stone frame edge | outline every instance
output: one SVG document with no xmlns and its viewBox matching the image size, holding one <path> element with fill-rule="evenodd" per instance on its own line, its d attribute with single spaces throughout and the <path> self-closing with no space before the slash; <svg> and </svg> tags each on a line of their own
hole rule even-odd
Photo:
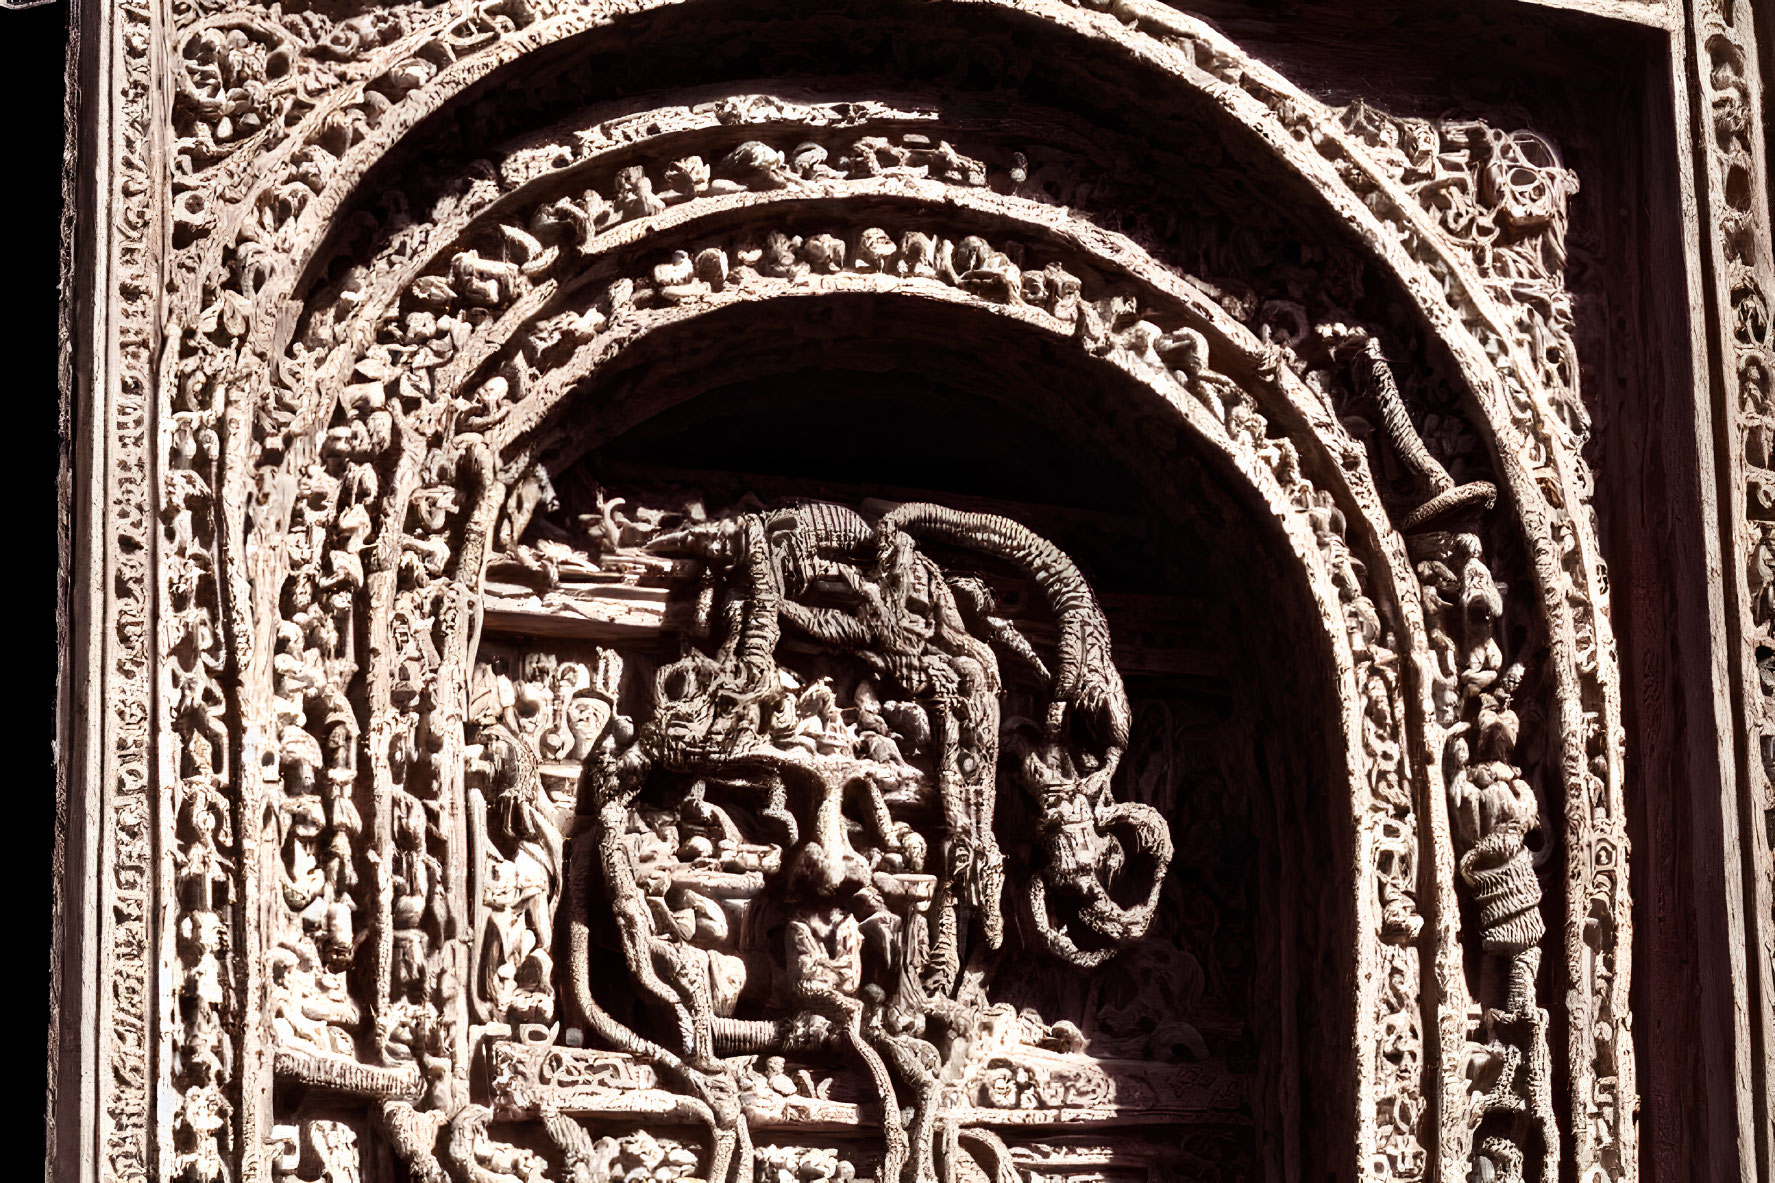
<svg viewBox="0 0 1775 1183">
<path fill-rule="evenodd" d="M 167 935 L 154 933 L 159 844 L 148 796 L 160 792 L 152 749 L 154 674 L 148 667 L 155 519 L 150 422 L 159 337 L 162 130 L 167 80 L 160 70 L 162 10 L 149 0 L 71 1 L 65 110 L 68 123 L 63 179 L 57 571 L 56 796 L 46 1178 L 53 1180 L 147 1179 L 172 1173 L 172 1147 L 155 1145 L 154 1034 L 166 1002 L 155 999 L 156 955 Z M 1714 1157 L 1711 1178 L 1775 1179 L 1775 1139 L 1762 1132 L 1775 1114 L 1775 975 L 1766 957 L 1746 965 L 1745 955 L 1769 942 L 1770 853 L 1756 832 L 1752 685 L 1738 609 L 1744 595 L 1738 522 L 1743 459 L 1725 436 L 1737 425 L 1716 331 L 1728 313 L 1709 254 L 1719 234 L 1707 160 L 1706 81 L 1699 56 L 1703 0 L 1687 13 L 1649 21 L 1641 6 L 1572 6 L 1605 18 L 1664 30 L 1676 142 L 1667 145 L 1686 216 L 1682 232 L 1686 290 L 1702 300 L 1704 315 L 1689 317 L 1696 473 L 1706 563 L 1741 573 L 1708 589 L 1709 666 L 1729 676 L 1709 691 L 1715 733 L 1723 729 L 1717 819 L 1708 836 L 1720 842 L 1727 948 L 1696 951 L 1727 963 L 1734 1023 L 1729 1048 L 1707 1048 L 1705 1074 L 1750 1086 L 1734 1106 L 1737 1170 Z M 1751 19 L 1737 30 L 1759 67 Z M 1762 240 L 1770 234 L 1764 193 Z"/>
<path fill-rule="evenodd" d="M 153 496 L 149 420 L 158 337 L 162 211 L 158 208 L 165 78 L 159 67 L 162 11 L 154 0 L 70 1 L 65 77 L 59 330 L 57 640 L 61 655 L 55 683 L 56 847 L 52 855 L 51 1014 L 46 1085 L 47 1181 L 140 1180 L 162 1176 L 152 1166 L 152 1033 L 156 1023 L 153 915 L 158 847 L 152 828 L 149 639 L 152 634 Z"/>
</svg>

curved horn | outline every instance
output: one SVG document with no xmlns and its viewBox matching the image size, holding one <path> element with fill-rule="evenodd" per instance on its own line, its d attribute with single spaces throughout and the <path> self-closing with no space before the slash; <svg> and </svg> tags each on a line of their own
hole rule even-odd
<svg viewBox="0 0 1775 1183">
<path fill-rule="evenodd" d="M 1056 701 L 1066 703 L 1095 722 L 1107 748 L 1118 751 L 1126 747 L 1132 718 L 1123 684 L 1112 662 L 1108 624 L 1082 572 L 1060 549 L 1022 525 L 999 515 L 961 512 L 930 503 L 908 503 L 892 510 L 879 521 L 878 532 L 884 541 L 897 530 L 985 553 L 1011 563 L 1035 581 L 1058 624 L 1059 638 L 1053 692 Z"/>
<path fill-rule="evenodd" d="M 1093 893 L 1079 916 L 1087 926 L 1107 940 L 1121 943 L 1144 935 L 1156 909 L 1163 881 L 1173 854 L 1172 842 L 1162 813 L 1142 803 L 1123 802 L 1100 809 L 1098 823 L 1101 830 L 1124 823 L 1132 830 L 1135 851 L 1154 858 L 1155 866 L 1151 882 L 1142 901 L 1124 907 L 1109 898 L 1106 888 Z"/>
<path fill-rule="evenodd" d="M 1093 968 L 1105 962 L 1120 949 L 1113 944 L 1094 950 L 1081 950 L 1064 929 L 1053 924 L 1048 914 L 1044 880 L 1038 876 L 1031 879 L 1029 886 L 1029 900 L 1035 925 L 1048 951 L 1054 955 L 1080 968 Z"/>
</svg>

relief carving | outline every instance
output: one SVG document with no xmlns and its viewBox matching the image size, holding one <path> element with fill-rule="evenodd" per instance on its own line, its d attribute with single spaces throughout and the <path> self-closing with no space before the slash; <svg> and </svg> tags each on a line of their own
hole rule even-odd
<svg viewBox="0 0 1775 1183">
<path fill-rule="evenodd" d="M 688 1087 L 713 1130 L 709 1174 L 722 1177 L 736 1153 L 743 1175 L 750 1144 L 744 1116 L 717 1054 L 775 1054 L 844 1047 L 869 1077 L 885 1119 L 881 1177 L 935 1178 L 942 1060 L 926 1029 L 966 1033 L 989 952 L 1004 939 L 1006 868 L 994 821 L 1001 745 L 1035 804 L 1039 852 L 1016 905 L 1051 955 L 1092 966 L 1144 931 L 1172 850 L 1164 825 L 1147 806 L 1113 802 L 1106 791 L 1129 735 L 1128 701 L 1108 654 L 1108 629 L 1084 579 L 1063 553 L 1006 519 L 908 504 L 870 521 L 838 505 L 813 505 L 693 524 L 650 540 L 649 550 L 689 556 L 706 565 L 693 631 L 709 640 L 656 672 L 651 718 L 611 717 L 585 768 L 586 837 L 576 844 L 571 969 L 576 1003 L 601 1039 L 640 1057 Z M 996 558 L 1036 584 L 1055 619 L 1060 642 L 1047 663 L 993 614 L 990 593 L 975 581 L 961 599 L 943 569 L 919 550 L 928 539 Z M 676 1015 L 676 1047 L 651 1044 L 616 1021 L 595 997 L 587 971 L 592 868 L 620 926 L 623 957 L 638 988 Z M 1034 722 L 1001 724 L 1001 668 L 993 637 L 1045 694 Z M 637 800 L 655 771 L 684 786 L 668 813 L 637 813 Z M 795 672 L 778 656 L 785 632 L 836 658 Z M 735 1017 L 746 995 L 779 1000 L 772 1021 Z M 783 932 L 781 949 L 760 948 L 741 934 L 768 925 Z M 907 819 L 923 814 L 937 821 L 922 835 Z"/>
<path fill-rule="evenodd" d="M 1168 812 L 1204 768 L 1145 756 L 1106 608 L 1077 561 L 1013 515 L 933 503 L 758 498 L 720 510 L 635 492 L 570 502 L 561 465 L 645 410 L 586 408 L 602 367 L 698 316 L 862 295 L 987 315 L 1129 379 L 1170 416 L 1152 448 L 1208 456 L 1288 551 L 1287 591 L 1319 616 L 1336 690 L 1323 722 L 1343 763 L 1323 790 L 1348 803 L 1353 893 L 1336 942 L 1354 969 L 1350 1120 L 1366 1176 L 1630 1174 L 1631 1058 L 1616 1049 L 1626 965 L 1618 701 L 1588 483 L 1565 244 L 1574 176 L 1545 136 L 1452 118 L 1433 123 L 1311 101 L 1193 17 L 1161 4 L 1092 5 L 1050 18 L 1079 41 L 1137 47 L 1265 136 L 1278 168 L 1355 229 L 1300 292 L 1271 272 L 1190 278 L 1186 231 L 1146 232 L 1163 191 L 1122 220 L 1126 178 L 1098 179 L 1078 128 L 992 133 L 936 101 L 814 101 L 732 93 L 440 153 L 369 195 L 362 182 L 415 125 L 518 56 L 619 19 L 601 6 L 468 0 L 300 12 L 207 1 L 125 19 L 155 25 L 165 86 L 166 341 L 131 340 L 116 418 L 119 493 L 154 470 L 160 580 L 149 621 L 145 534 L 116 549 L 124 681 L 161 669 L 158 718 L 119 716 L 113 879 L 119 998 L 145 991 L 150 897 L 162 903 L 170 1002 L 163 1174 L 357 1182 L 383 1153 L 430 1181 L 1069 1178 L 1134 1162 L 1232 1162 L 1253 1118 L 1250 1016 L 1228 1018 L 1259 973 L 1205 936 L 1223 917 L 1172 881 L 1216 858 Z M 1462 392 L 1426 409 L 1344 297 L 1339 267 L 1402 276 Z M 1767 315 L 1752 273 L 1732 297 L 1745 408 L 1767 387 Z M 1549 955 L 1537 853 L 1553 829 L 1570 867 L 1568 938 Z M 1584 703 L 1587 722 L 1548 757 L 1516 751 L 1524 720 Z M 1078 990 L 1076 1014 L 1004 1000 L 1004 965 L 1027 951 L 1036 990 Z M 1739 143 L 1745 98 L 1727 62 L 1713 76 L 1722 149 Z M 118 1101 L 112 1173 L 139 1176 L 147 1129 Z M 1548 1030 L 1567 1022 L 1565 1081 L 1592 1109 L 1560 1118 Z M 146 1029 L 119 1021 L 115 1053 L 140 1072 Z M 1566 774 L 1570 819 L 1547 817 L 1543 781 Z M 152 886 L 152 824 L 173 859 Z M 160 461 L 143 451 L 151 386 Z M 1520 526 L 1529 558 L 1489 547 Z M 1544 955 L 1566 989 L 1536 995 Z M 1250 772 L 1227 774 L 1226 796 L 1250 797 Z M 327 1100 L 287 1112 L 285 1085 Z"/>
<path fill-rule="evenodd" d="M 691 1160 L 766 1179 L 785 1169 L 841 1177 L 1010 1168 L 1010 1150 L 988 1125 L 1115 1120 L 1142 1113 L 1238 1110 L 1239 1088 L 1214 1071 L 1143 1061 L 1149 1035 L 1117 1035 L 1140 1012 L 1099 1000 L 1089 1030 L 985 999 L 1008 920 L 1035 952 L 1093 966 L 1146 931 L 1170 855 L 1169 831 L 1154 809 L 1107 795 L 1132 724 L 1101 610 L 1075 566 L 1036 534 L 1004 518 L 908 504 L 867 517 L 831 502 L 709 517 L 640 505 L 597 492 L 598 513 L 580 515 L 590 547 L 552 545 L 553 578 L 507 551 L 493 568 L 555 589 L 563 571 L 582 577 L 661 554 L 682 556 L 660 571 L 694 594 L 683 655 L 629 681 L 650 717 L 622 713 L 625 662 L 610 648 L 557 653 L 494 647 L 476 670 L 480 782 L 492 787 L 481 873 L 487 928 L 476 955 L 478 981 L 496 985 L 548 920 L 547 850 L 572 831 L 567 901 L 569 1024 L 584 1015 L 591 1029 L 550 1025 L 550 995 L 512 991 L 523 1010 L 482 1011 L 497 1115 L 543 1120 L 569 1157 L 595 1154 L 579 1120 L 640 1113 L 707 1124 L 710 1144 Z M 988 580 L 944 570 L 921 551 L 929 537 L 1035 583 L 1055 614 L 1055 650 L 1042 653 L 998 608 Z M 611 963 L 590 922 L 611 911 L 624 918 L 614 939 L 632 981 L 672 1017 L 649 1038 L 614 1016 L 609 982 L 586 972 Z M 860 1158 L 763 1142 L 762 1130 L 869 1127 L 871 1111 L 901 1115 Z M 1036 846 L 1018 867 L 1000 850 L 995 809 L 1008 791 Z M 524 856 L 498 836 L 535 835 L 530 920 L 510 891 Z M 1202 1035 L 1166 1015 L 1167 1058 L 1208 1058 Z M 1005 693 L 1029 713 L 1001 723 Z M 527 964 L 546 985 L 545 960 Z M 1101 1060 L 1115 1046 L 1134 1059 Z"/>
<path fill-rule="evenodd" d="M 728 643 L 661 670 L 652 691 L 666 719 L 636 726 L 611 713 L 621 666 L 608 652 L 586 662 L 520 661 L 515 680 L 488 667 L 475 675 L 479 839 L 470 997 L 475 1020 L 528 1039 L 559 1015 L 548 924 L 594 867 L 621 922 L 624 958 L 641 989 L 676 1015 L 678 1049 L 603 1024 L 586 983 L 575 982 L 576 1002 L 599 1041 L 651 1061 L 666 1077 L 620 1103 L 590 1101 L 591 1112 L 646 1112 L 710 1126 L 709 1170 L 746 1170 L 752 1120 L 830 1112 L 821 1087 L 743 1090 L 713 1056 L 851 1051 L 883 1111 L 903 1115 L 884 1129 L 882 1169 L 926 1178 L 960 1160 L 943 1148 L 941 1062 L 920 1027 L 948 1019 L 948 1044 L 970 1028 L 954 992 L 965 988 L 963 909 L 978 916 L 988 949 L 1001 933 L 1002 856 L 993 841 L 991 771 L 999 761 L 996 644 L 1055 695 L 1033 728 L 1006 732 L 1002 747 L 1039 810 L 1033 821 L 1045 849 L 1020 910 L 1040 947 L 1084 967 L 1097 964 L 1146 927 L 1163 874 L 1133 899 L 1112 899 L 1115 872 L 1130 857 L 1161 873 L 1171 840 L 1150 810 L 1106 798 L 1130 725 L 1100 614 L 1066 558 L 1011 522 L 916 506 L 874 524 L 835 508 L 748 515 L 660 535 L 660 511 L 603 497 L 585 521 L 596 550 L 588 555 L 545 537 L 519 542 L 556 495 L 540 467 L 514 481 L 496 527 L 494 564 L 557 594 L 564 572 L 632 565 L 664 548 L 712 572 L 687 625 L 693 635 L 727 615 Z M 1290 440 L 1274 437 L 1250 394 L 1205 367 L 1209 345 L 1194 329 L 1160 330 L 1125 296 L 1090 297 L 1062 262 L 1024 268 L 981 238 L 906 232 L 898 241 L 874 226 L 851 235 L 774 235 L 679 255 L 571 316 L 599 329 L 647 308 L 672 308 L 765 283 L 870 272 L 950 285 L 968 296 L 1067 321 L 1083 349 L 1174 380 L 1198 400 L 1233 446 L 1272 474 L 1289 505 L 1320 507 Z M 1415 953 L 1406 947 L 1422 926 L 1411 900 L 1410 798 L 1399 787 L 1395 664 L 1332 511 L 1314 519 L 1356 651 L 1372 664 L 1370 740 L 1380 805 L 1383 922 L 1398 966 L 1382 999 L 1379 1055 L 1399 1073 L 1375 1107 L 1404 1169 L 1420 1169 Z M 1117 1101 L 1088 1059 L 1045 1067 L 1031 1053 L 985 1062 L 962 1095 L 980 1111 L 1054 1111 L 1057 1120 L 1125 1112 L 1133 1097 L 1163 1098 L 1168 1084 L 1121 1074 Z M 841 815 L 859 767 L 886 784 L 929 777 L 951 832 L 983 836 L 950 848 L 902 828 L 880 788 L 868 857 L 902 869 L 854 897 L 851 837 L 810 838 L 814 872 L 783 860 L 829 807 Z M 1059 632 L 1057 653 L 1045 658 L 995 613 L 989 589 L 972 579 L 946 583 L 911 541 L 920 531 L 1012 564 L 1043 588 Z M 740 955 L 734 909 L 781 876 L 795 897 L 842 897 L 787 921 L 781 961 L 758 988 L 800 1016 L 766 1021 L 733 1017 L 756 968 Z M 783 829 L 749 855 L 731 819 L 693 794 L 690 820 L 622 812 L 652 767 L 681 780 L 762 776 L 770 790 L 747 806 Z M 835 688 L 763 664 L 783 629 L 858 659 L 910 700 L 885 697 L 872 680 Z M 539 351 L 486 385 L 516 402 L 483 393 L 461 423 L 501 433 L 551 357 Z M 392 352 L 382 382 L 371 381 L 336 440 L 399 435 L 370 421 L 400 405 L 384 391 L 411 355 Z M 402 556 L 415 588 L 448 569 L 418 496 Z M 473 306 L 408 316 L 446 363 L 475 319 Z M 420 686 L 437 659 L 396 614 L 394 686 Z M 355 586 L 354 556 L 371 528 L 346 516 L 372 494 L 339 509 L 330 569 Z M 586 822 L 571 823 L 561 801 L 575 761 L 608 798 Z M 833 573 L 860 603 L 849 613 L 795 599 Z M 681 883 L 657 870 L 687 859 L 712 859 L 713 881 Z M 562 870 L 559 834 L 583 829 L 576 870 Z M 575 903 L 567 975 L 581 970 L 582 904 Z M 953 1135 L 992 1159 L 991 1135 L 957 1122 Z M 500 1104 L 528 1114 L 552 1105 L 521 1087 Z M 420 1132 L 409 1161 L 453 1161 Z M 865 981 L 870 956 L 892 967 L 893 980 Z M 440 1051 L 430 1078 L 461 1075 Z M 747 591 L 723 606 L 722 579 Z M 414 998 L 434 1015 L 448 995 Z M 1188 1085 L 1212 1109 L 1214 1086 Z M 419 281 L 428 301 L 453 291 Z M 393 941 L 414 944 L 395 915 Z M 363 464 L 343 445 L 334 464 Z M 1065 743 L 1068 712 L 1084 720 Z M 455 506 L 443 488 L 429 504 Z"/>
<path fill-rule="evenodd" d="M 1768 294 L 1775 279 L 1775 246 L 1769 221 L 1767 163 L 1753 27 L 1748 11 L 1736 5 L 1690 5 L 1699 50 L 1694 100 L 1703 110 L 1699 151 L 1705 161 L 1705 198 L 1712 225 L 1703 228 L 1702 243 L 1712 262 L 1713 302 L 1719 308 L 1716 347 L 1726 392 L 1725 412 L 1734 429 L 1733 489 L 1725 498 L 1738 518 L 1733 531 L 1742 605 L 1736 635 L 1746 749 L 1742 764 L 1745 850 L 1754 878 L 1747 943 L 1760 947 L 1762 963 L 1748 987 L 1764 1046 L 1775 1031 L 1775 758 L 1775 688 L 1769 672 L 1775 617 L 1770 610 L 1770 559 L 1775 413 L 1770 376 L 1775 367 Z M 1760 1080 L 1760 1115 L 1766 1115 L 1775 1093 L 1775 1075 L 1765 1069 Z"/>
</svg>

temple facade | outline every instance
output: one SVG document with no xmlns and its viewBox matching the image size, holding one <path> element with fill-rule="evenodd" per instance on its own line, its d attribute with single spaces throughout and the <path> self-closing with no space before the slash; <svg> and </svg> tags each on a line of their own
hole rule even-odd
<svg viewBox="0 0 1775 1183">
<path fill-rule="evenodd" d="M 1339 0 L 122 0 L 80 7 L 71 39 L 58 858 L 47 1178 L 72 1183 L 1140 1183 L 1399 1180 L 1450 1183 L 1775 1183 L 1775 350 L 1766 99 L 1775 7 L 1742 0 Z"/>
</svg>

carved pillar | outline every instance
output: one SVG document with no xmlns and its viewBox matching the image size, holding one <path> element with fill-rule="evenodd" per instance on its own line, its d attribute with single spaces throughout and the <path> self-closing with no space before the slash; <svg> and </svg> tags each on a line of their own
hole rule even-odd
<svg viewBox="0 0 1775 1183">
<path fill-rule="evenodd" d="M 1768 311 L 1774 273 L 1772 265 L 1764 84 L 1751 5 L 1710 1 L 1689 4 L 1686 45 L 1690 102 L 1694 120 L 1702 282 L 1708 303 L 1707 344 L 1712 394 L 1724 425 L 1719 509 L 1724 552 L 1731 560 L 1724 586 L 1730 628 L 1728 650 L 1736 723 L 1735 768 L 1697 827 L 1698 889 L 1717 902 L 1703 934 L 1727 956 L 1731 1015 L 1708 1024 L 1709 1033 L 1728 1026 L 1729 1045 L 1709 1050 L 1720 1072 L 1729 1060 L 1738 1103 L 1715 1109 L 1717 1137 L 1727 1137 L 1727 1112 L 1735 1114 L 1738 1152 L 1753 1158 L 1763 1178 L 1775 1174 L 1775 1110 L 1771 1110 L 1775 1047 L 1775 804 L 1775 607 L 1775 537 L 1774 418 L 1775 361 Z"/>
<path fill-rule="evenodd" d="M 162 12 L 151 3 L 83 7 L 70 72 L 88 98 L 80 103 L 79 174 L 70 178 L 77 211 L 65 334 L 72 353 L 63 393 L 73 431 L 67 512 L 74 522 L 66 556 L 70 582 L 61 717 L 57 985 L 52 1032 L 54 1110 L 51 1115 L 51 1163 L 74 1178 L 144 1179 L 164 1173 L 155 1134 L 157 1077 L 168 986 L 155 971 L 166 952 L 155 938 L 164 919 L 163 803 L 175 790 L 156 754 L 160 722 L 155 713 L 160 531 L 155 484 L 155 363 L 162 335 L 159 302 L 166 221 L 161 189 L 166 143 Z M 111 211 L 103 220 L 84 212 L 99 208 Z"/>
</svg>

